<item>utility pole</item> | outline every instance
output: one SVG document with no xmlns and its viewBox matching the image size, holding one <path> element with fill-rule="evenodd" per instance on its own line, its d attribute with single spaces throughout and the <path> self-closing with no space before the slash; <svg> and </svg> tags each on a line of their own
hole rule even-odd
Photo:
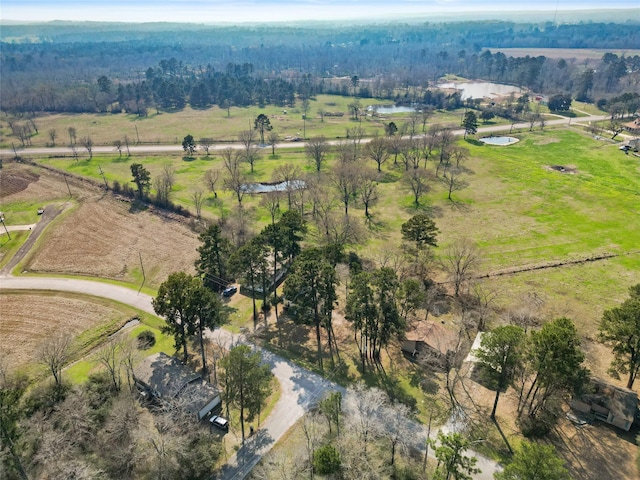
<svg viewBox="0 0 640 480">
<path fill-rule="evenodd" d="M 11 237 L 4 220 L 4 214 L 0 212 L 0 222 L 2 223 L 5 230 L 7 234 L 9 240 L 11 240 Z"/>
<path fill-rule="evenodd" d="M 137 144 L 140 144 L 139 134 L 138 130 L 137 125 L 134 125 L 136 133 L 137 140 Z"/>
<path fill-rule="evenodd" d="M 66 185 L 68 189 L 69 197 L 72 198 L 72 193 L 71 193 L 69 184 L 67 178 L 66 174 L 63 174 L 63 176 L 65 180 Z"/>
<path fill-rule="evenodd" d="M 139 294 L 144 285 L 146 278 L 144 270 L 144 268 L 142 260 L 141 254 L 139 251 L 139 256 L 141 267 L 142 274 L 143 276 L 143 280 L 141 285 L 138 291 L 138 295 Z"/>
<path fill-rule="evenodd" d="M 101 167 L 102 166 L 98 166 L 99 170 L 104 182 L 106 190 L 109 190 L 108 184 L 103 171 Z"/>
</svg>

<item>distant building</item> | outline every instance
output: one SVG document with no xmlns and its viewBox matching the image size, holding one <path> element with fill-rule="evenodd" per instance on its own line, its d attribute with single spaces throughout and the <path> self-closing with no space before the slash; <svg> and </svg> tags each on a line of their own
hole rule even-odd
<svg viewBox="0 0 640 480">
<path fill-rule="evenodd" d="M 212 411 L 221 409 L 221 398 L 217 389 L 202 379 L 201 375 L 184 365 L 177 359 L 161 352 L 144 359 L 134 370 L 134 379 L 139 390 L 144 394 L 161 402 L 166 401 L 178 402 L 180 406 L 200 420 L 204 418 Z"/>
<path fill-rule="evenodd" d="M 592 378 L 586 393 L 571 402 L 571 407 L 575 410 L 596 419 L 615 426 L 628 432 L 638 415 L 638 397 L 637 393 L 629 389 L 619 387 L 600 379 Z"/>
</svg>

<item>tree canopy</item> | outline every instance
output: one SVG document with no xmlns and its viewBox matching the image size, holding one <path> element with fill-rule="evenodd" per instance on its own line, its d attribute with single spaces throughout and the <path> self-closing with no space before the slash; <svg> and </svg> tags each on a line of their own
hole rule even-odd
<svg viewBox="0 0 640 480">
<path fill-rule="evenodd" d="M 239 345 L 232 348 L 227 355 L 221 360 L 222 374 L 222 381 L 225 402 L 236 407 L 240 410 L 240 418 L 243 443 L 245 438 L 245 420 L 250 420 L 259 414 L 266 400 L 271 393 L 271 381 L 272 375 L 269 365 L 263 363 L 259 352 L 252 352 L 251 347 L 247 345 Z"/>
<path fill-rule="evenodd" d="M 150 186 L 151 181 L 151 177 L 149 172 L 142 164 L 136 163 L 130 164 L 130 169 L 133 177 L 133 181 L 136 185 L 140 199 L 144 197 Z"/>
<path fill-rule="evenodd" d="M 437 246 L 436 237 L 439 231 L 434 222 L 427 214 L 416 214 L 401 226 L 402 238 L 407 241 L 414 242 L 419 249 L 427 246 Z"/>
<path fill-rule="evenodd" d="M 525 334 L 524 330 L 518 326 L 510 325 L 496 327 L 493 331 L 485 333 L 482 338 L 480 349 L 476 353 L 480 365 L 484 367 L 489 379 L 493 381 L 496 392 L 494 404 L 490 418 L 495 418 L 500 392 L 509 385 L 517 371 L 521 367 Z"/>
<path fill-rule="evenodd" d="M 570 475 L 565 467 L 562 459 L 557 456 L 553 445 L 545 445 L 527 441 L 523 441 L 516 451 L 510 463 L 506 466 L 502 472 L 498 472 L 493 476 L 497 480 L 570 480 Z"/>
<path fill-rule="evenodd" d="M 599 325 L 599 340 L 612 347 L 614 357 L 610 366 L 610 372 L 615 376 L 622 374 L 627 374 L 627 388 L 631 389 L 640 370 L 640 283 L 629 289 L 629 297 L 619 306 L 605 311 Z"/>
</svg>

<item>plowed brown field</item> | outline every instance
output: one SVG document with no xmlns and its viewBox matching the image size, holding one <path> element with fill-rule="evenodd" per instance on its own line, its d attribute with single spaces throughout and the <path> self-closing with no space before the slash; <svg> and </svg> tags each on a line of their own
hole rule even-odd
<svg viewBox="0 0 640 480">
<path fill-rule="evenodd" d="M 46 292 L 13 292 L 9 293 L 0 291 L 0 334 L 2 354 L 8 356 L 12 368 L 23 366 L 36 361 L 37 349 L 46 339 L 63 333 L 75 336 L 86 330 L 96 327 L 110 325 L 112 330 L 119 328 L 129 318 L 129 314 L 109 305 L 105 302 L 71 294 Z M 108 329 L 102 332 L 106 335 L 112 333 Z"/>
<path fill-rule="evenodd" d="M 107 278 L 128 282 L 138 285 L 142 282 L 141 257 L 146 279 L 145 286 L 157 288 L 172 272 L 184 270 L 192 273 L 199 243 L 196 234 L 183 223 L 146 211 L 132 212 L 130 203 L 120 201 L 96 187 L 84 183 L 71 180 L 71 189 L 78 204 L 76 208 L 57 219 L 49 226 L 36 246 L 28 255 L 24 265 L 24 270 L 37 273 L 78 275 Z M 64 198 L 67 190 L 63 178 L 46 170 L 19 164 L 9 164 L 11 175 L 3 175 L 14 187 L 9 194 L 3 197 L 3 203 L 19 202 L 26 199 L 39 201 L 43 203 L 52 198 Z"/>
</svg>

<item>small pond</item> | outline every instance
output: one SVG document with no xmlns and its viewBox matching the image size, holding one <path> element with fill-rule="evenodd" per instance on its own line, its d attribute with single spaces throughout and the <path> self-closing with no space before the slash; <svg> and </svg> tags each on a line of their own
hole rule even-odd
<svg viewBox="0 0 640 480">
<path fill-rule="evenodd" d="M 376 112 L 377 114 L 381 114 L 385 115 L 385 114 L 408 113 L 415 112 L 417 108 L 410 106 L 405 106 L 383 105 L 377 105 L 375 106 L 368 106 L 367 109 L 368 112 Z"/>
<path fill-rule="evenodd" d="M 303 180 L 294 180 L 292 181 L 288 181 L 277 183 L 257 183 L 247 184 L 243 185 L 243 190 L 247 193 L 254 194 L 258 194 L 279 191 L 295 190 L 307 187 L 306 184 Z"/>
<path fill-rule="evenodd" d="M 463 100 L 470 98 L 495 98 L 495 97 L 508 95 L 512 93 L 520 93 L 522 90 L 518 87 L 511 85 L 488 82 L 471 82 L 457 83 L 449 82 L 447 83 L 438 84 L 437 87 L 447 89 L 456 89 L 461 90 Z"/>
<path fill-rule="evenodd" d="M 519 139 L 514 137 L 504 136 L 499 136 L 493 137 L 483 137 L 478 140 L 489 145 L 496 145 L 501 146 L 510 145 L 519 142 Z"/>
</svg>

